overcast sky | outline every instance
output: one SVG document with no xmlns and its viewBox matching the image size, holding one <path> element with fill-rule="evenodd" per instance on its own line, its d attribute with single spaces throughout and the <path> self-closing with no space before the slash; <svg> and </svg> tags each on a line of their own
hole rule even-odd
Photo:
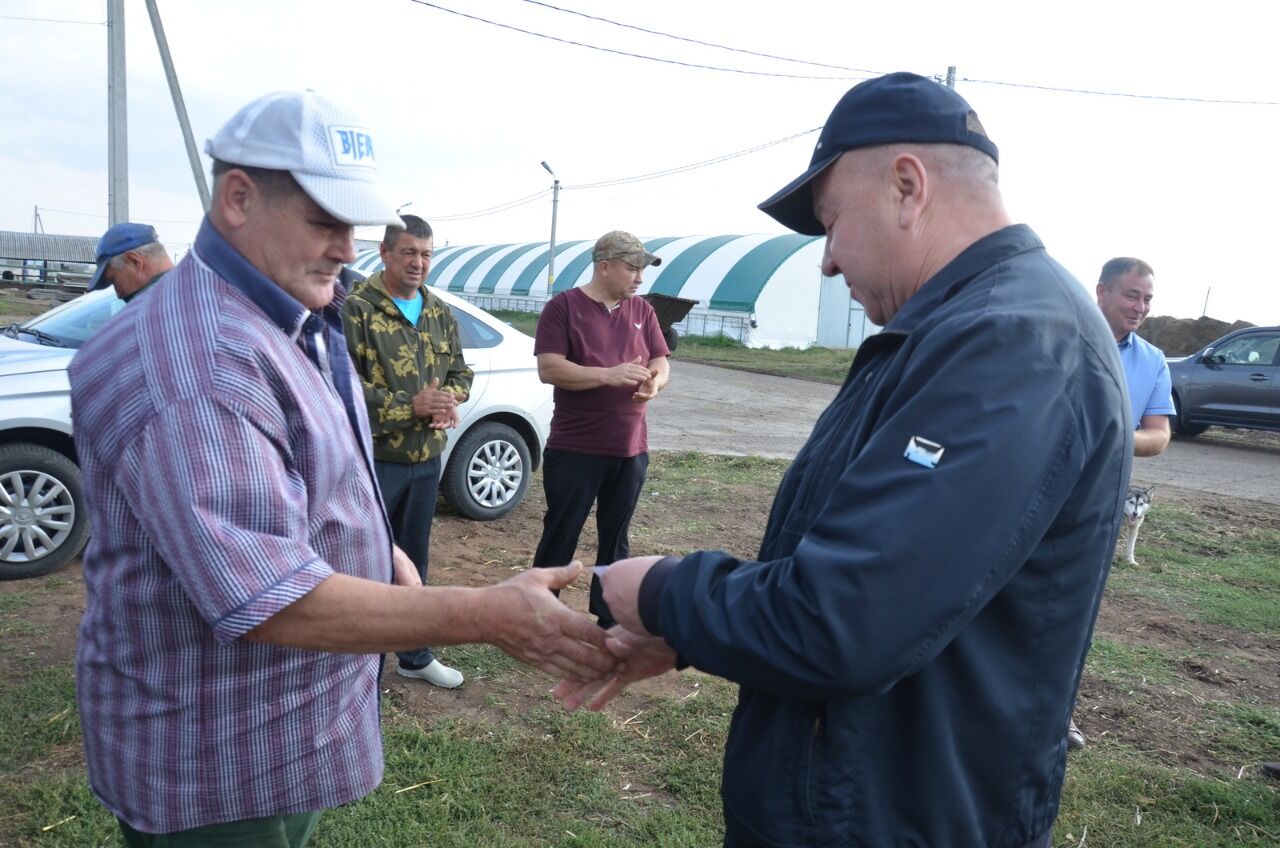
<svg viewBox="0 0 1280 848">
<path fill-rule="evenodd" d="M 600 188 L 582 187 L 702 162 L 814 130 L 856 78 L 900 69 L 938 76 L 957 66 L 958 86 L 1001 149 L 1001 181 L 1012 216 L 1036 229 L 1051 252 L 1091 288 L 1103 261 L 1118 254 L 1144 258 L 1157 269 L 1155 314 L 1199 317 L 1207 294 L 1209 316 L 1280 324 L 1280 284 L 1273 255 L 1280 225 L 1280 77 L 1274 69 L 1274 26 L 1263 2 L 1080 2 L 1056 5 L 980 0 L 902 4 L 791 0 L 785 3 L 744 0 L 551 0 L 556 6 L 683 38 L 838 67 L 820 67 L 697 45 L 588 19 L 524 0 L 439 0 L 435 5 L 581 44 L 669 60 L 663 63 L 551 40 L 451 14 L 412 0 L 158 0 L 198 145 L 246 102 L 269 90 L 311 88 L 356 107 L 373 131 L 386 196 L 434 223 L 437 245 L 545 241 L 550 231 L 550 193 L 501 213 L 450 220 L 548 190 L 552 179 L 538 164 L 548 160 L 563 183 L 556 240 L 592 239 L 612 228 L 628 229 L 643 237 L 782 232 L 754 206 L 806 167 L 817 133 L 681 174 Z M 106 0 L 0 0 L 0 229 L 30 231 L 37 205 L 47 232 L 99 236 L 107 223 Z M 201 212 L 143 0 L 126 0 L 131 220 L 154 222 L 166 242 L 179 249 L 192 240 Z M 1057 92 L 996 83 L 1147 95 L 1123 97 Z M 1253 106 L 1160 99 L 1152 96 L 1271 102 Z M 759 72 L 730 74 L 688 64 Z M 82 25 L 15 18 L 88 21 Z"/>
</svg>

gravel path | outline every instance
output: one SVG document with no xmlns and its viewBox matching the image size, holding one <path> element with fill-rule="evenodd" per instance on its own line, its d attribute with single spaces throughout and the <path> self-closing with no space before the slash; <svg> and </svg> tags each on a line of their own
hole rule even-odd
<svg viewBox="0 0 1280 848">
<path fill-rule="evenodd" d="M 757 374 L 674 360 L 670 385 L 649 409 L 649 443 L 654 449 L 689 450 L 726 454 L 792 457 L 804 443 L 817 417 L 837 392 L 834 385 Z M 1133 476 L 1136 483 L 1174 486 L 1212 494 L 1263 501 L 1280 505 L 1280 440 L 1261 435 L 1255 440 L 1214 440 L 1217 427 L 1197 440 L 1175 439 L 1166 452 L 1157 457 L 1135 460 Z"/>
</svg>

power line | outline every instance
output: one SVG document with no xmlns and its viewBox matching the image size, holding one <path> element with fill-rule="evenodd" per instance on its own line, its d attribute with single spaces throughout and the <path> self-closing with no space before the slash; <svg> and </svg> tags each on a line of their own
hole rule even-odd
<svg viewBox="0 0 1280 848">
<path fill-rule="evenodd" d="M 51 212 L 75 216 L 100 218 L 105 219 L 110 216 L 104 214 L 58 209 L 45 206 L 39 206 L 40 212 Z M 163 219 L 152 218 L 145 216 L 134 216 L 134 220 L 152 223 L 187 224 L 199 224 L 203 222 L 196 220 L 185 220 Z"/>
<path fill-rule="evenodd" d="M 552 189 L 543 189 L 533 194 L 491 207 L 471 212 L 448 215 L 424 216 L 431 221 L 451 221 L 482 217 L 507 211 L 533 202 L 544 197 L 550 193 Z"/>
<path fill-rule="evenodd" d="M 831 80 L 847 80 L 864 79 L 881 75 L 885 72 L 808 61 L 747 50 L 685 37 L 646 28 L 557 6 L 540 0 L 522 0 L 528 3 L 571 15 L 657 36 L 718 49 L 781 61 L 854 72 L 863 76 L 822 76 L 776 73 L 738 69 L 673 60 L 593 45 L 530 30 L 464 13 L 422 0 L 410 0 L 415 3 L 494 26 L 562 43 L 629 57 L 687 67 L 759 76 L 796 79 Z M 1159 95 L 1062 87 L 994 80 L 962 78 L 962 82 L 1084 95 L 1210 104 L 1274 106 L 1280 105 L 1280 101 Z"/>
<path fill-rule="evenodd" d="M 820 76 L 765 72 L 694 63 L 639 54 L 576 41 L 507 24 L 455 10 L 424 0 L 409 0 L 413 3 L 493 26 L 557 42 L 622 56 L 684 67 L 755 76 L 813 80 L 843 80 L 862 79 L 867 77 L 831 76 Z"/>
<path fill-rule="evenodd" d="M 1160 95 L 1150 95 L 1134 93 L 1080 89 L 1001 81 L 961 78 L 963 82 L 1021 88 L 1036 90 L 1097 96 L 1119 97 L 1180 102 L 1190 102 L 1212 104 L 1247 105 L 1258 105 L 1273 106 L 1280 105 L 1279 101 L 1246 100 L 1206 98 Z"/>
<path fill-rule="evenodd" d="M 56 19 L 18 16 L 4 15 L 0 15 L 0 19 L 34 22 L 40 22 L 102 26 L 106 25 L 106 21 L 92 21 L 65 19 Z"/>
<path fill-rule="evenodd" d="M 606 187 L 645 181 L 687 172 L 734 159 L 820 131 L 821 126 L 748 148 L 697 162 L 672 168 L 629 177 L 584 184 L 563 186 L 567 190 L 580 190 Z"/>
<path fill-rule="evenodd" d="M 850 71 L 863 74 L 880 75 L 885 72 L 880 71 L 829 64 L 742 49 L 654 30 L 601 17 L 535 0 L 523 0 L 530 4 L 627 29 L 679 41 L 757 57 L 836 70 Z"/>
<path fill-rule="evenodd" d="M 627 177 L 582 184 L 561 186 L 565 190 L 588 190 L 646 181 L 687 172 L 748 155 L 819 131 L 822 127 L 817 127 L 737 151 L 692 163 L 652 172 Z M 547 196 L 552 189 L 544 189 L 536 193 L 485 209 L 464 213 L 438 216 L 424 215 L 430 221 L 446 221 L 476 218 L 507 211 L 534 202 Z"/>
</svg>

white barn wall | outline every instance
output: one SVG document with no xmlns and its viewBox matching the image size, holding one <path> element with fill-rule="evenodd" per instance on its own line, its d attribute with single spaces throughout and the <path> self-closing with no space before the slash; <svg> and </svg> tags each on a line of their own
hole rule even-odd
<svg viewBox="0 0 1280 848">
<path fill-rule="evenodd" d="M 806 347 L 815 343 L 818 333 L 820 300 L 822 240 L 805 244 L 781 262 L 764 283 L 750 313 L 727 310 L 711 310 L 711 300 L 727 274 L 747 254 L 776 236 L 755 234 L 736 237 L 719 246 L 702 260 L 685 282 L 676 296 L 700 301 L 688 321 L 677 325 L 683 332 L 714 332 L 721 326 L 753 347 Z M 524 308 L 538 312 L 546 298 L 545 247 L 528 249 L 529 244 L 517 244 L 488 255 L 468 276 L 462 293 L 491 308 Z M 664 261 L 659 267 L 647 269 L 641 294 L 658 286 L 676 258 L 709 236 L 688 236 L 674 239 L 654 251 Z M 461 250 L 432 284 L 448 290 L 467 263 L 492 245 L 438 249 L 437 263 Z M 557 245 L 556 266 L 558 275 L 592 248 L 591 241 L 569 246 Z M 479 293 L 478 288 L 492 269 L 514 252 L 525 251 L 503 271 L 492 293 Z M 541 265 L 528 295 L 511 295 L 512 288 L 535 261 Z M 352 266 L 367 275 L 382 268 L 376 251 L 362 252 Z M 591 266 L 586 263 L 571 284 L 580 287 L 591 279 Z M 563 287 L 567 281 L 557 277 L 557 287 Z M 507 303 L 490 302 L 500 298 Z M 755 327 L 747 326 L 754 319 Z"/>
<path fill-rule="evenodd" d="M 757 328 L 752 332 L 751 347 L 808 347 L 815 342 L 817 334 L 823 241 L 819 240 L 805 246 L 787 258 L 769 278 L 756 300 L 755 313 Z"/>
</svg>

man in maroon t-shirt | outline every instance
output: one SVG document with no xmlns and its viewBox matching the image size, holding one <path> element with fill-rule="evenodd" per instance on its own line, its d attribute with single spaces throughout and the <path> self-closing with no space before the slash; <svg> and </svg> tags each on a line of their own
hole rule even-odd
<svg viewBox="0 0 1280 848">
<path fill-rule="evenodd" d="M 593 250 L 593 276 L 586 285 L 557 294 L 545 305 L 537 325 L 535 348 L 541 381 L 555 386 L 553 419 L 543 465 L 543 481 L 547 504 L 543 533 L 533 560 L 534 567 L 560 566 L 572 560 L 584 524 L 593 504 L 597 503 L 598 565 L 629 557 L 628 526 L 646 477 L 648 462 L 645 406 L 669 381 L 668 349 L 652 306 L 636 294 L 643 281 L 643 268 L 661 263 L 636 236 L 615 230 L 599 238 Z M 615 624 L 601 594 L 599 579 L 592 575 L 590 610 L 603 628 Z"/>
</svg>

